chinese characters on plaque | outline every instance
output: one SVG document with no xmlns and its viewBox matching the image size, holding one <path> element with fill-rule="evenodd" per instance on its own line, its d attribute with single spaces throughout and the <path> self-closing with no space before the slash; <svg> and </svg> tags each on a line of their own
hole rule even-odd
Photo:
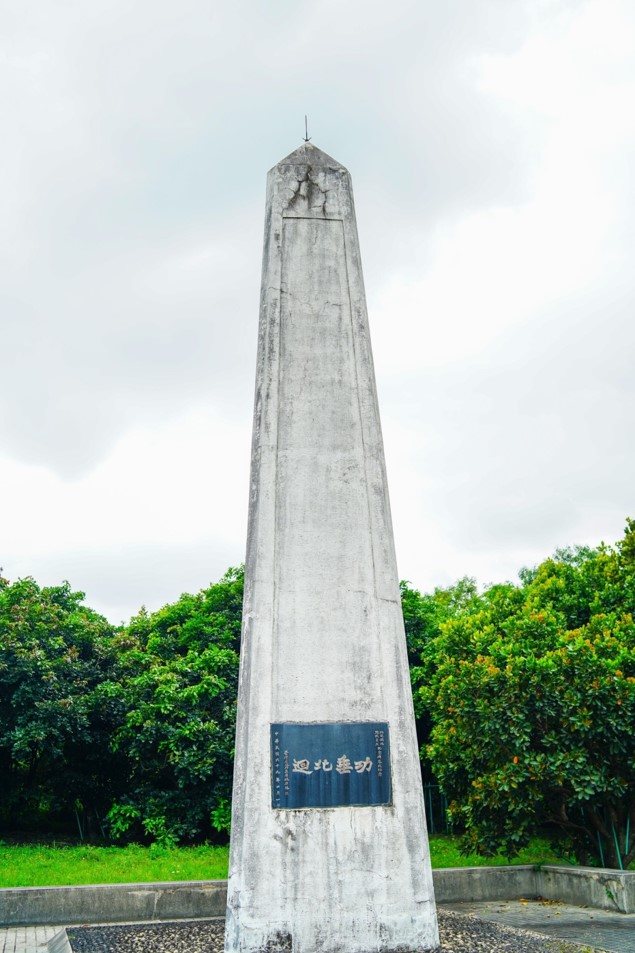
<svg viewBox="0 0 635 953">
<path fill-rule="evenodd" d="M 292 808 L 382 805 L 391 804 L 389 733 L 387 723 L 277 723 L 271 725 L 272 806 L 279 809 Z"/>
</svg>

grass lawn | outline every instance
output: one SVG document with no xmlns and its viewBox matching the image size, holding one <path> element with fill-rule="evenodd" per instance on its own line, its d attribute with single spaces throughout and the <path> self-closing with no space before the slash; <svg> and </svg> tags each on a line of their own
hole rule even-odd
<svg viewBox="0 0 635 953">
<path fill-rule="evenodd" d="M 0 847 L 0 887 L 77 885 L 84 884 L 226 879 L 227 874 L 228 848 L 206 846 L 171 849 L 133 845 L 118 847 L 30 845 L 10 845 L 2 843 Z"/>
<path fill-rule="evenodd" d="M 501 854 L 487 858 L 476 855 L 462 855 L 458 848 L 458 839 L 447 835 L 429 835 L 432 868 L 459 867 L 493 866 L 546 863 L 564 863 L 563 858 L 555 854 L 548 839 L 544 838 L 534 838 L 528 847 L 523 850 L 514 858 L 510 859 Z"/>
<path fill-rule="evenodd" d="M 73 885 L 84 884 L 225 879 L 227 875 L 228 848 L 206 846 L 168 849 L 155 846 L 99 847 L 92 846 L 16 845 L 0 843 L 0 887 Z M 432 867 L 453 867 L 499 865 L 510 863 L 505 857 L 485 858 L 474 856 L 465 857 L 460 854 L 455 839 L 444 835 L 433 835 L 430 839 Z M 511 863 L 519 864 L 547 862 L 559 862 L 546 840 L 537 839 Z"/>
</svg>

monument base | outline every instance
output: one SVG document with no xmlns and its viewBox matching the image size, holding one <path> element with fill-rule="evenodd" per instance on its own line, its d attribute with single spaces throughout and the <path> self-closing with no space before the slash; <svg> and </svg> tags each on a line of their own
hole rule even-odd
<svg viewBox="0 0 635 953">
<path fill-rule="evenodd" d="M 412 939 L 406 944 L 389 941 L 385 944 L 380 938 L 376 944 L 366 943 L 358 944 L 353 923 L 353 932 L 327 944 L 319 933 L 306 935 L 304 942 L 299 942 L 296 936 L 288 932 L 271 932 L 264 934 L 257 931 L 250 933 L 241 925 L 241 942 L 249 944 L 239 948 L 250 953 L 352 953 L 416 953 L 439 953 L 440 949 L 436 928 L 433 937 L 423 923 L 420 934 L 421 940 L 412 944 Z M 226 945 L 233 927 L 227 919 L 225 932 Z M 413 924 L 409 924 L 409 936 L 412 937 L 412 928 Z M 434 916 L 436 926 L 436 910 Z M 426 919 L 429 923 L 429 913 Z"/>
</svg>

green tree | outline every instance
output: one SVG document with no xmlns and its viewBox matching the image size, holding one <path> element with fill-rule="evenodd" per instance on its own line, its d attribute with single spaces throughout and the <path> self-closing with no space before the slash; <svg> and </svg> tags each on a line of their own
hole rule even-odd
<svg viewBox="0 0 635 953">
<path fill-rule="evenodd" d="M 440 625 L 473 605 L 477 597 L 477 586 L 474 578 L 464 577 L 451 586 L 435 588 L 432 593 L 423 595 L 406 581 L 400 582 L 401 599 L 409 661 L 411 666 L 416 666 L 422 653 L 431 640 L 440 634 Z"/>
<path fill-rule="evenodd" d="M 422 594 L 405 581 L 400 584 L 402 605 L 414 704 L 417 736 L 421 754 L 422 777 L 426 783 L 434 781 L 430 762 L 426 755 L 426 746 L 429 741 L 432 725 L 430 713 L 419 690 L 429 676 L 429 670 L 421 666 L 421 659 L 434 639 L 439 636 L 442 624 L 474 604 L 477 599 L 477 589 L 475 580 L 465 576 L 452 586 L 435 588 L 432 593 Z"/>
<path fill-rule="evenodd" d="M 87 815 L 97 820 L 106 809 L 116 786 L 116 767 L 108 756 L 108 741 L 112 728 L 107 712 L 95 703 L 95 689 L 112 671 L 114 663 L 112 652 L 113 626 L 83 603 L 84 593 L 73 592 L 67 582 L 60 586 L 40 588 L 32 578 L 25 578 L 13 584 L 0 578 L 0 804 L 0 820 L 5 827 L 29 827 L 77 818 L 82 834 Z"/>
<path fill-rule="evenodd" d="M 166 844 L 197 839 L 228 829 L 232 778 L 239 647 L 242 610 L 243 569 L 230 569 L 220 582 L 195 595 L 183 594 L 177 602 L 150 614 L 142 610 L 115 640 L 121 658 L 122 676 L 100 687 L 103 697 L 120 705 L 125 713 L 112 739 L 113 750 L 125 757 L 128 768 L 125 792 L 110 808 L 109 821 L 114 837 L 130 838 L 144 836 Z"/>
<path fill-rule="evenodd" d="M 502 848 L 512 857 L 546 821 L 556 827 L 579 861 L 625 868 L 635 857 L 635 628 L 635 524 L 629 520 L 624 539 L 615 546 L 561 551 L 534 570 L 521 573 L 522 586 L 494 585 L 456 617 L 442 624 L 440 634 L 423 650 L 419 694 L 434 723 L 428 752 L 435 772 L 450 799 L 450 815 L 457 828 L 464 830 L 466 847 L 488 855 Z"/>
</svg>

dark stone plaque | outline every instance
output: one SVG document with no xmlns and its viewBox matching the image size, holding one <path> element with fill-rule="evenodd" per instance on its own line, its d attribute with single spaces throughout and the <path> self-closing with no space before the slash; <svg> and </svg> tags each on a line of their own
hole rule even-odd
<svg viewBox="0 0 635 953">
<path fill-rule="evenodd" d="M 389 732 L 387 723 L 277 723 L 271 725 L 272 805 L 276 809 L 299 808 L 323 808 L 343 806 L 387 805 L 391 802 Z"/>
</svg>

